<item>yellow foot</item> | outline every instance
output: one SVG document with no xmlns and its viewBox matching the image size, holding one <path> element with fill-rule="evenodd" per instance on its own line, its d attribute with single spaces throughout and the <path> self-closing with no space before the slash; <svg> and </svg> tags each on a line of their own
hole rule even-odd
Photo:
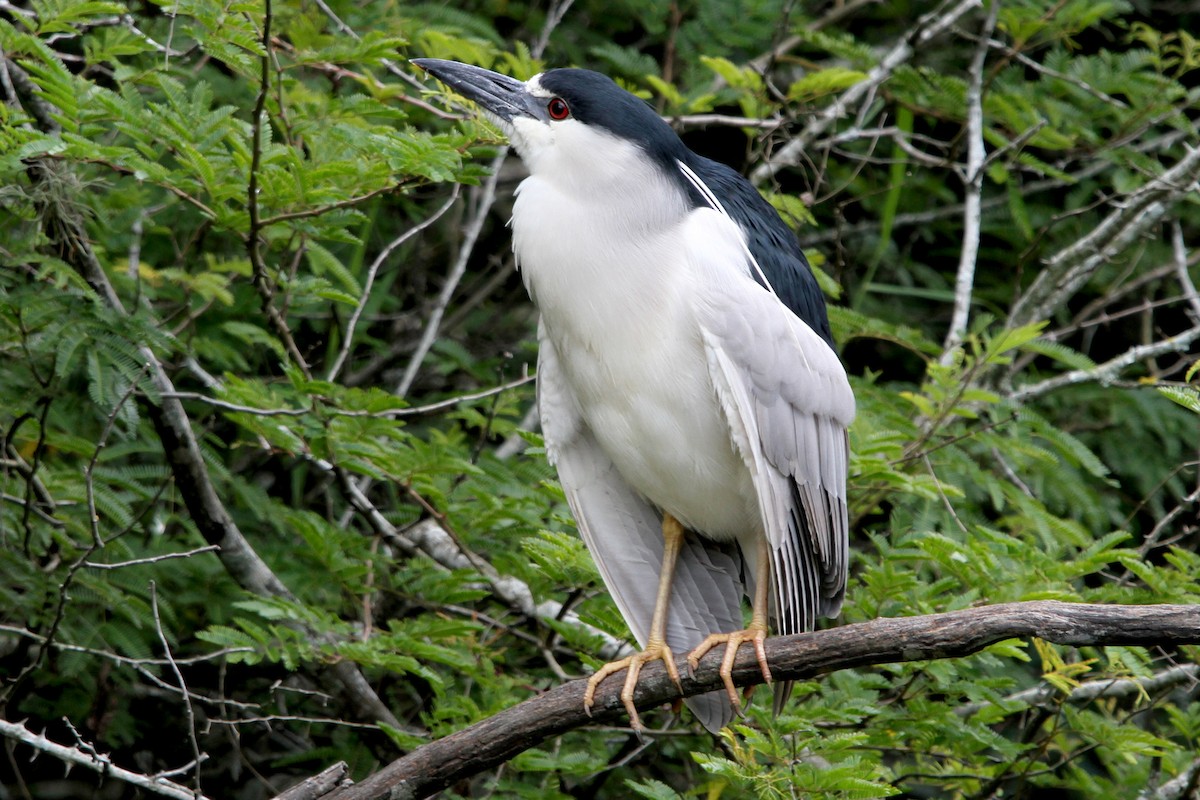
<svg viewBox="0 0 1200 800">
<path fill-rule="evenodd" d="M 673 653 L 666 644 L 650 644 L 643 652 L 604 665 L 589 678 L 584 697 L 584 708 L 590 715 L 596 689 L 602 681 L 610 675 L 625 669 L 628 670 L 620 697 L 629 716 L 631 728 L 640 735 L 643 728 L 634 703 L 634 694 L 642 666 L 657 660 L 662 660 L 672 681 L 682 690 L 679 673 L 675 665 Z"/>
<path fill-rule="evenodd" d="M 767 630 L 763 628 L 752 628 L 729 633 L 711 634 L 686 657 L 693 672 L 698 666 L 701 659 L 711 650 L 724 643 L 726 649 L 719 672 L 724 682 L 726 691 L 732 707 L 738 714 L 742 713 L 737 691 L 732 679 L 733 667 L 739 647 L 744 643 L 753 643 L 758 663 L 765 681 L 770 684 L 773 680 L 766 657 L 764 644 L 767 637 Z"/>
</svg>

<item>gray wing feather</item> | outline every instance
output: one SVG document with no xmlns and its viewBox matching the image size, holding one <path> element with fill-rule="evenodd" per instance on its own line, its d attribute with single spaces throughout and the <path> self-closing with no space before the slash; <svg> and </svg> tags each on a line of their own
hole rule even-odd
<svg viewBox="0 0 1200 800">
<path fill-rule="evenodd" d="M 662 563 L 663 545 L 660 513 L 625 482 L 597 442 L 580 413 L 574 395 L 562 375 L 554 345 L 539 328 L 538 402 L 545 442 L 581 534 L 609 590 L 637 641 L 644 647 L 648 635 Z M 742 559 L 735 546 L 713 543 L 688 535 L 676 566 L 667 621 L 667 642 L 677 656 L 687 653 L 712 632 L 742 629 Z M 707 729 L 715 731 L 732 720 L 732 710 L 723 693 L 716 692 L 687 699 L 687 705 Z"/>
<path fill-rule="evenodd" d="M 813 629 L 817 617 L 838 614 L 845 590 L 848 549 L 848 517 L 846 507 L 848 449 L 846 429 L 854 415 L 854 399 L 839 359 L 823 340 L 770 293 L 748 280 L 723 288 L 720 301 L 703 305 L 700 322 L 712 378 L 735 442 L 752 474 L 772 553 L 773 601 L 777 632 L 787 634 Z"/>
</svg>

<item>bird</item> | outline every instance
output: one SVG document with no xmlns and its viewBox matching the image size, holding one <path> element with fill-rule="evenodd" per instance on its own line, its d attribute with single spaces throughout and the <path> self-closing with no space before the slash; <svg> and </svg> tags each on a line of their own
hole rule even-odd
<svg viewBox="0 0 1200 800">
<path fill-rule="evenodd" d="M 576 68 L 548 69 L 525 81 L 461 62 L 419 57 L 412 62 L 478 107 L 501 129 L 530 172 L 516 189 L 510 223 L 515 261 L 538 313 L 537 405 L 546 448 L 581 535 L 641 651 L 598 668 L 589 678 L 583 702 L 590 714 L 600 682 L 625 670 L 620 697 L 634 731 L 644 730 L 633 700 L 642 667 L 661 659 L 675 685 L 681 684 L 674 655 L 686 653 L 692 670 L 709 650 L 725 647 L 720 672 L 724 688 L 684 700 L 703 726 L 714 733 L 742 712 L 731 669 L 740 646 L 751 644 L 766 682 L 773 680 L 763 644 L 769 633 L 792 634 L 812 630 L 819 617 L 837 617 L 846 592 L 848 554 L 848 428 L 855 415 L 855 399 L 832 336 L 822 292 L 794 234 L 769 202 L 737 170 L 693 152 L 649 104 L 599 72 Z M 789 682 L 775 684 L 776 712 L 788 696 Z M 749 598 L 751 615 L 747 625 L 742 602 Z"/>
</svg>

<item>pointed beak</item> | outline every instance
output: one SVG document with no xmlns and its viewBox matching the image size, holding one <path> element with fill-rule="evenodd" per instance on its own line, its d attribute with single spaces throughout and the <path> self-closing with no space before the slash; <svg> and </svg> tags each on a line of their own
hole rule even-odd
<svg viewBox="0 0 1200 800">
<path fill-rule="evenodd" d="M 528 92 L 524 83 L 513 78 L 482 68 L 452 61 L 438 59 L 418 58 L 411 61 L 463 96 L 475 102 L 488 112 L 507 124 L 517 117 L 539 118 L 544 115 L 542 103 Z"/>
</svg>

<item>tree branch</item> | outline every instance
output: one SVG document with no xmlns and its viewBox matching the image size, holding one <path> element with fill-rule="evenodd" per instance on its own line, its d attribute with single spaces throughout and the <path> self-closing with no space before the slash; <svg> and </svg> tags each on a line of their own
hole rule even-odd
<svg viewBox="0 0 1200 800">
<path fill-rule="evenodd" d="M 266 100 L 270 90 L 272 0 L 264 0 L 261 38 L 263 53 L 260 59 L 260 82 L 252 117 L 251 140 L 251 158 L 247 187 L 247 206 L 249 221 L 246 244 L 252 268 L 253 283 L 259 294 L 263 312 L 297 366 L 309 377 L 307 363 L 297 347 L 286 322 L 273 304 L 274 290 L 260 248 L 260 237 L 263 227 L 260 217 L 259 197 L 260 191 L 258 183 L 262 154 L 262 134 L 266 113 Z"/>
<path fill-rule="evenodd" d="M 162 444 L 164 456 L 189 514 L 207 544 L 214 545 L 224 568 L 241 588 L 255 595 L 295 600 L 294 595 L 255 551 L 226 508 L 209 473 L 190 420 L 164 364 L 149 346 L 141 343 L 136 350 L 160 403 L 146 402 L 146 412 Z M 103 303 L 122 316 L 128 313 L 89 241 L 81 212 L 68 203 L 40 208 L 45 233 L 60 258 L 82 276 Z M 353 663 L 344 660 L 331 666 L 324 674 L 351 702 L 361 717 L 402 727 L 388 707 L 379 698 Z M 56 164 L 48 159 L 30 159 L 27 169 L 32 182 L 49 184 L 52 191 L 61 194 L 71 190 L 74 177 L 66 164 L 56 171 Z M 314 631 L 306 630 L 306 635 L 315 636 Z"/>
<path fill-rule="evenodd" d="M 1165 214 L 1169 206 L 1193 190 L 1200 177 L 1200 148 L 1189 148 L 1185 145 L 1185 155 L 1172 167 L 1131 192 L 1113 201 L 1114 210 L 1090 232 L 1048 259 L 1044 268 L 1030 287 L 1015 303 L 1007 321 L 1010 328 L 1048 318 L 1104 264 L 1139 237 Z"/>
<path fill-rule="evenodd" d="M 1158 787 L 1148 787 L 1138 796 L 1138 800 L 1177 800 L 1177 798 L 1194 797 L 1194 791 L 1200 778 L 1200 759 L 1196 759 L 1180 774 Z"/>
<path fill-rule="evenodd" d="M 798 236 L 802 247 L 809 248 L 838 241 L 877 233 L 882 225 L 877 218 L 851 224 L 805 231 Z M 1107 161 L 1096 160 L 1086 163 L 1074 172 L 1070 172 L 1067 180 L 1055 177 L 1032 181 L 1022 187 L 1023 195 L 1028 198 L 1043 192 L 1053 192 L 1094 177 L 1112 167 Z M 897 214 L 893 222 L 893 231 L 902 228 L 915 227 L 962 215 L 966 204 L 952 204 L 939 204 L 927 210 Z M 1127 146 L 1142 154 L 1162 152 L 1186 139 L 1187 134 L 1181 131 L 1172 131 L 1147 141 L 1135 142 L 1133 137 L 1114 143 L 1114 146 Z M 1007 195 L 999 194 L 983 200 L 982 211 L 989 211 L 1008 204 Z M 835 142 L 841 140 L 856 132 L 848 131 L 833 138 Z M 906 142 L 903 136 L 894 136 L 896 143 Z"/>
<path fill-rule="evenodd" d="M 835 102 L 812 119 L 801 132 L 770 158 L 752 171 L 750 180 L 757 185 L 775 176 L 780 170 L 798 163 L 810 144 L 832 126 L 855 103 L 869 96 L 883 83 L 890 78 L 894 71 L 913 56 L 917 47 L 924 44 L 947 29 L 966 12 L 981 5 L 981 0 L 962 0 L 954 4 L 945 2 L 932 12 L 920 18 L 917 22 L 868 74 L 867 78 L 855 84 L 838 97 Z"/>
<path fill-rule="evenodd" d="M 1200 644 L 1200 606 L 1170 605 L 1142 606 L 1075 604 L 1052 600 L 997 605 L 916 617 L 879 619 L 800 635 L 767 639 L 766 652 L 776 680 L 807 679 L 841 669 L 900 662 L 968 656 L 1005 639 L 1035 637 L 1066 646 Z M 465 729 L 414 750 L 358 784 L 332 792 L 324 800 L 396 800 L 427 797 L 455 782 L 495 766 L 549 738 L 595 722 L 619 721 L 625 715 L 619 697 L 623 674 L 601 683 L 591 717 L 583 710 L 584 679 L 558 686 Z M 721 688 L 718 668 L 723 652 L 705 656 L 695 674 L 690 676 L 683 657 L 678 662 L 683 691 L 682 696 L 660 663 L 645 668 L 634 698 L 639 710 Z M 763 681 L 753 650 L 743 647 L 734 666 L 734 684 L 751 687 Z"/>
<path fill-rule="evenodd" d="M 948 367 L 954 359 L 955 351 L 961 344 L 966 334 L 973 291 L 976 264 L 981 237 L 983 180 L 986 156 L 984 143 L 983 101 L 984 66 L 988 49 L 987 41 L 994 29 L 997 19 L 999 3 L 993 2 L 984 23 L 981 43 L 977 47 L 969 70 L 970 80 L 967 92 L 967 128 L 968 158 L 963 177 L 965 188 L 963 241 L 955 285 L 953 315 L 945 340 L 940 364 Z"/>
<path fill-rule="evenodd" d="M 274 800 L 317 800 L 337 788 L 346 784 L 349 779 L 349 768 L 345 762 L 338 762 L 316 775 L 308 778 L 293 786 L 277 796 Z"/>
<path fill-rule="evenodd" d="M 437 210 L 420 222 L 414 225 L 395 238 L 381 250 L 369 267 L 359 300 L 346 326 L 343 343 L 333 363 L 329 368 L 326 377 L 326 381 L 335 381 L 353 347 L 356 326 L 369 300 L 371 289 L 379 269 L 395 249 L 430 226 L 443 216 L 458 198 L 461 184 L 454 184 L 449 197 Z"/>
<path fill-rule="evenodd" d="M 1077 369 L 1034 383 L 1021 386 L 1008 395 L 1012 400 L 1026 402 L 1068 385 L 1097 381 L 1103 383 L 1117 379 L 1122 370 L 1146 359 L 1173 352 L 1187 353 L 1195 341 L 1200 340 L 1200 325 L 1196 325 L 1178 334 L 1153 342 L 1131 347 L 1120 355 L 1088 369 Z"/>
<path fill-rule="evenodd" d="M 507 156 L 508 148 L 502 147 L 489 166 L 489 174 L 483 185 L 476 210 L 464 233 L 460 251 L 443 285 L 417 347 L 412 355 L 400 381 L 392 392 L 398 396 L 405 397 L 413 383 L 425 357 L 432 348 L 440 331 L 441 321 L 457 287 L 462 278 L 488 215 L 494 203 L 502 166 Z"/>
<path fill-rule="evenodd" d="M 0 720 L 0 735 L 28 745 L 37 751 L 46 753 L 69 765 L 77 765 L 140 788 L 148 792 L 180 800 L 204 800 L 202 795 L 195 794 L 192 790 L 163 778 L 130 771 L 114 765 L 106 756 L 95 751 L 87 752 L 81 749 L 58 744 L 26 728 L 23 724 Z"/>
<path fill-rule="evenodd" d="M 163 629 L 158 604 L 156 582 L 152 579 L 149 583 L 152 613 L 157 634 L 167 660 L 178 684 L 184 708 L 188 728 L 189 742 L 192 749 L 194 770 L 194 793 L 197 798 L 203 795 L 201 766 L 208 756 L 202 752 L 197 735 L 196 717 L 187 685 L 182 672 L 171 651 L 168 639 Z"/>
<path fill-rule="evenodd" d="M 1144 677 L 1098 679 L 1085 682 L 1077 686 L 1064 696 L 1061 691 L 1048 683 L 1028 688 L 1004 697 L 1003 704 L 1024 704 L 1032 706 L 1044 705 L 1059 698 L 1074 704 L 1083 704 L 1102 698 L 1141 696 L 1163 691 L 1185 683 L 1195 685 L 1200 677 L 1200 665 L 1188 663 L 1175 666 L 1158 673 Z M 992 702 L 974 702 L 956 708 L 955 713 L 962 717 L 968 717 L 990 706 Z"/>
</svg>

